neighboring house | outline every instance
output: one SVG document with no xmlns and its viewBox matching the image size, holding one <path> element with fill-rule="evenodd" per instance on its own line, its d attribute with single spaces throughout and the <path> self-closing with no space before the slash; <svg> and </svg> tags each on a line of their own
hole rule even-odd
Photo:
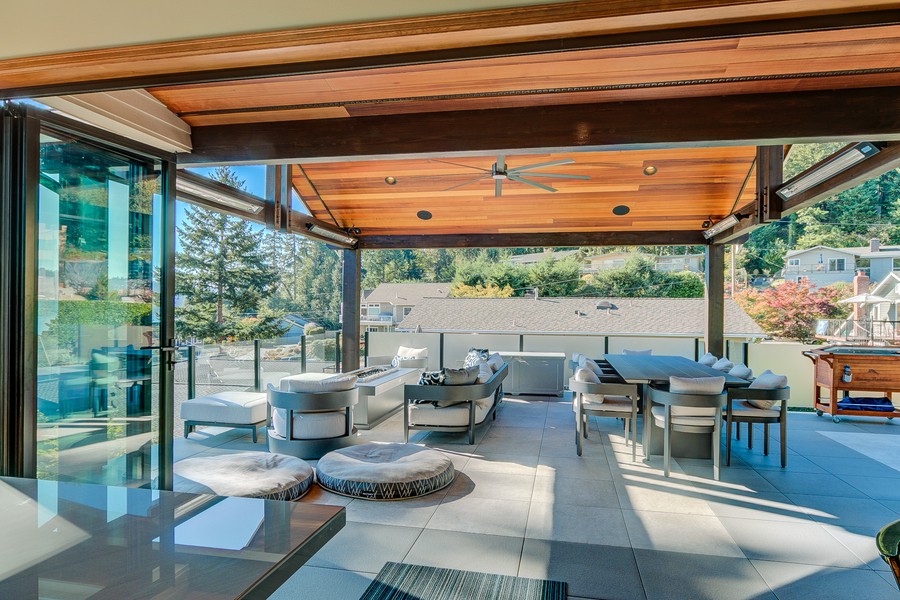
<svg viewBox="0 0 900 600">
<path fill-rule="evenodd" d="M 545 250 L 541 252 L 517 255 L 508 258 L 507 262 L 512 264 L 528 266 L 536 264 L 546 259 L 561 260 L 573 256 L 578 256 L 580 250 L 562 250 L 558 251 L 550 250 Z"/>
<path fill-rule="evenodd" d="M 615 253 L 601 254 L 586 257 L 583 274 L 591 274 L 604 270 L 623 267 L 628 258 L 636 254 L 654 262 L 655 270 L 665 272 L 688 271 L 699 273 L 704 271 L 703 266 L 704 254 L 664 255 L 664 256 L 627 252 L 619 252 Z"/>
<path fill-rule="evenodd" d="M 427 332 L 580 334 L 703 338 L 706 323 L 705 302 L 703 298 L 584 298 L 549 297 L 540 299 L 526 298 L 424 298 L 398 326 L 398 330 Z M 725 337 L 730 338 L 756 339 L 767 337 L 761 328 L 733 300 L 725 299 Z"/>
<path fill-rule="evenodd" d="M 445 298 L 449 296 L 451 283 L 383 283 L 365 295 L 361 300 L 360 324 L 363 331 L 390 331 L 408 315 L 412 308 L 425 298 Z"/>
<path fill-rule="evenodd" d="M 281 325 L 287 328 L 281 337 L 290 338 L 300 337 L 304 335 L 304 326 L 311 321 L 298 314 L 286 314 L 281 319 Z"/>
<path fill-rule="evenodd" d="M 878 239 L 873 239 L 868 246 L 861 247 L 833 248 L 825 246 L 817 246 L 803 250 L 793 250 L 786 253 L 783 273 L 784 279 L 795 281 L 806 280 L 819 287 L 839 282 L 852 282 L 857 270 L 863 270 L 872 281 L 883 281 L 891 272 L 900 271 L 900 246 L 882 246 Z"/>
<path fill-rule="evenodd" d="M 861 271 L 853 279 L 853 297 L 866 299 L 867 301 L 852 304 L 852 314 L 846 319 L 827 319 L 818 321 L 816 336 L 827 340 L 846 343 L 870 345 L 900 345 L 900 329 L 898 325 L 898 303 L 900 303 L 900 272 L 889 272 L 884 279 L 872 286 L 869 277 Z M 884 299 L 876 303 L 872 299 Z"/>
</svg>

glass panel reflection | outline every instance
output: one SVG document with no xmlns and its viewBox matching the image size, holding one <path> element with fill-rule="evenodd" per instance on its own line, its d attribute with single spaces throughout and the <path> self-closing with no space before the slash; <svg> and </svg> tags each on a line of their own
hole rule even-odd
<svg viewBox="0 0 900 600">
<path fill-rule="evenodd" d="M 37 318 L 38 348 L 38 477 L 130 486 L 150 486 L 154 479 L 152 454 L 158 441 L 157 354 L 142 347 L 158 344 L 158 312 L 159 220 L 157 214 L 160 201 L 160 165 L 136 160 L 45 129 L 41 136 L 38 224 L 38 295 Z"/>
</svg>

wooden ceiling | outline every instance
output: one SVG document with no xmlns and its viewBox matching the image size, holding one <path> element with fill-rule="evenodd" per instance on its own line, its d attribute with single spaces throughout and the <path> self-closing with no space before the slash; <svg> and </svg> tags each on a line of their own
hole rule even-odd
<svg viewBox="0 0 900 600">
<path fill-rule="evenodd" d="M 755 146 L 610 152 L 592 152 L 508 156 L 507 168 L 570 158 L 573 163 L 539 168 L 536 172 L 590 176 L 588 180 L 542 177 L 529 177 L 534 181 L 556 188 L 558 192 L 549 192 L 514 181 L 503 181 L 501 198 L 494 195 L 494 180 L 489 177 L 466 184 L 490 169 L 495 159 L 484 156 L 465 158 L 394 160 L 297 164 L 293 171 L 293 185 L 311 214 L 342 229 L 359 228 L 361 241 L 370 236 L 449 235 L 497 235 L 547 232 L 682 231 L 699 232 L 705 220 L 717 221 L 753 198 L 755 183 L 751 171 L 756 152 Z M 627 206 L 627 215 L 614 215 L 613 208 Z M 658 169 L 653 176 L 644 175 L 643 170 L 650 165 Z M 429 211 L 433 217 L 423 221 L 416 213 Z M 388 176 L 397 180 L 393 186 L 385 182 Z"/>
<path fill-rule="evenodd" d="M 151 93 L 192 126 L 314 119 L 557 104 L 569 104 L 733 94 L 786 92 L 900 85 L 900 26 L 883 27 L 620 47 L 372 69 L 152 89 Z"/>
</svg>

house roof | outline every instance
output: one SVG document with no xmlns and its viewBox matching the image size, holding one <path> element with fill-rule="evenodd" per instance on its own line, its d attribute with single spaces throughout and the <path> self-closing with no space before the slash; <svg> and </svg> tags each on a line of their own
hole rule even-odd
<svg viewBox="0 0 900 600">
<path fill-rule="evenodd" d="M 377 303 L 388 303 L 394 305 L 416 305 L 426 298 L 432 297 L 439 298 L 446 298 L 450 292 L 451 283 L 381 283 L 365 297 L 366 302 Z"/>
<path fill-rule="evenodd" d="M 897 286 L 900 285 L 900 276 L 895 272 L 891 272 L 882 281 L 877 283 L 872 290 L 872 295 L 875 295 L 893 299 L 894 298 L 900 297 L 895 290 L 897 290 Z"/>
<path fill-rule="evenodd" d="M 700 298 L 566 298 L 548 297 L 536 300 L 531 298 L 426 298 L 416 305 L 398 327 L 405 330 L 444 331 L 515 333 L 543 332 L 550 333 L 581 333 L 668 336 L 702 336 L 705 328 L 705 301 Z M 725 299 L 725 335 L 731 337 L 765 337 L 765 333 L 733 300 Z M 609 310 L 596 308 L 601 301 L 608 301 L 615 307 Z"/>
<path fill-rule="evenodd" d="M 785 258 L 791 257 L 813 251 L 820 250 L 827 250 L 839 252 L 851 255 L 856 255 L 852 248 L 836 248 L 820 245 L 818 245 L 810 248 L 793 250 L 789 251 L 785 254 Z"/>
<path fill-rule="evenodd" d="M 881 246 L 878 251 L 873 252 L 869 246 L 836 248 L 820 245 L 811 248 L 788 251 L 785 256 L 786 258 L 820 249 L 834 251 L 849 254 L 861 258 L 892 258 L 896 257 L 900 258 L 900 246 Z"/>
<path fill-rule="evenodd" d="M 660 258 L 684 258 L 688 257 L 695 258 L 703 258 L 705 254 L 677 254 L 657 255 L 639 252 L 613 252 L 611 253 L 587 255 L 586 260 L 590 261 L 597 260 L 631 256 L 636 255 L 647 257 L 656 260 Z"/>
</svg>

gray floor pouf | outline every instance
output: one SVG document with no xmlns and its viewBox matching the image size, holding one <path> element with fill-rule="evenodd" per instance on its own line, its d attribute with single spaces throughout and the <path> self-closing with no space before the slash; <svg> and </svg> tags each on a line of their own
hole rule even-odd
<svg viewBox="0 0 900 600">
<path fill-rule="evenodd" d="M 280 500 L 295 500 L 303 496 L 311 487 L 314 477 L 314 471 L 308 463 L 296 457 L 263 452 L 246 452 L 242 453 L 184 459 L 174 464 L 174 490 L 178 492 L 203 493 L 224 496 L 238 496 Z"/>
<path fill-rule="evenodd" d="M 438 451 L 409 444 L 386 444 L 370 443 L 336 450 L 325 455 L 317 463 L 317 480 L 323 488 L 336 493 L 357 498 L 377 500 L 398 500 L 426 495 L 444 488 L 454 481 L 455 472 L 452 461 L 445 455 Z"/>
</svg>

